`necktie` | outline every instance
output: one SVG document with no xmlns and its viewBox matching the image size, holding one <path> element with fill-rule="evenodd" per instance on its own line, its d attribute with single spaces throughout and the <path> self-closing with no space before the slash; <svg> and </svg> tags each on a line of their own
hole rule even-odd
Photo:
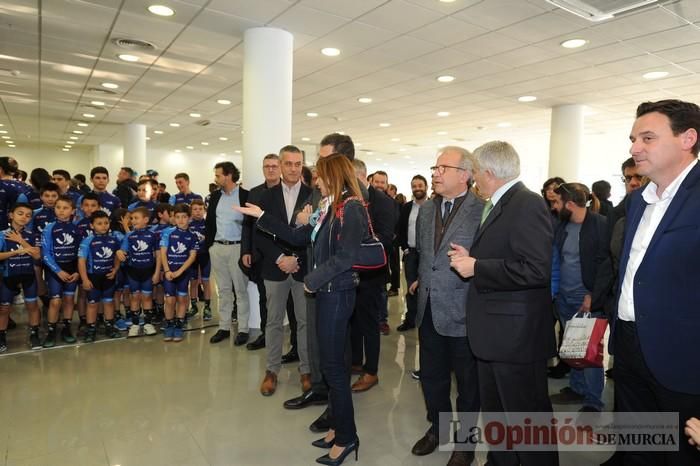
<svg viewBox="0 0 700 466">
<path fill-rule="evenodd" d="M 484 206 L 482 213 L 480 225 L 483 225 L 489 214 L 493 208 L 493 204 L 491 200 L 489 199 Z"/>
<path fill-rule="evenodd" d="M 444 204 L 444 209 L 442 219 L 443 226 L 444 225 L 446 224 L 450 214 L 452 206 L 453 201 L 446 201 Z"/>
</svg>

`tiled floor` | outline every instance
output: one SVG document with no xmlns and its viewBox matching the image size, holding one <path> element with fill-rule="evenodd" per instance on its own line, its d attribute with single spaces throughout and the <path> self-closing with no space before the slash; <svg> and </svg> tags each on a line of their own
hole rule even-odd
<svg viewBox="0 0 700 466">
<path fill-rule="evenodd" d="M 310 432 L 307 427 L 322 411 L 324 407 L 312 407 L 299 411 L 289 411 L 282 408 L 283 401 L 300 393 L 296 367 L 285 366 L 280 375 L 280 385 L 275 396 L 264 399 L 257 390 L 265 371 L 265 350 L 251 352 L 242 347 L 233 347 L 231 339 L 214 346 L 207 342 L 216 328 L 188 331 L 182 344 L 163 343 L 159 337 L 99 342 L 92 344 L 21 353 L 0 357 L 0 465 L 112 465 L 130 466 L 185 465 L 309 465 L 324 452 L 309 445 L 320 436 Z M 382 338 L 379 385 L 365 393 L 354 395 L 356 418 L 361 444 L 359 465 L 403 466 L 410 465 L 445 465 L 450 452 L 436 452 L 421 459 L 410 454 L 411 445 L 426 431 L 425 410 L 419 383 L 412 379 L 409 372 L 417 363 L 417 334 L 413 331 L 401 334 L 394 331 L 404 305 L 402 298 L 390 298 L 390 320 L 393 334 Z M 606 455 L 561 455 L 561 465 L 598 465 Z M 11 333 L 10 343 L 17 349 L 24 344 L 24 330 L 19 328 Z M 564 386 L 565 381 L 550 381 L 550 392 L 554 393 Z M 611 388 L 606 386 L 606 403 L 611 406 Z M 485 455 L 478 454 L 479 465 L 485 463 Z"/>
</svg>

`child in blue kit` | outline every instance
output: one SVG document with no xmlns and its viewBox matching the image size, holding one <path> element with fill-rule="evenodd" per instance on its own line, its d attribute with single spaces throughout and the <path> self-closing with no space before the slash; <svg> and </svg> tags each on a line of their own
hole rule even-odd
<svg viewBox="0 0 700 466">
<path fill-rule="evenodd" d="M 156 208 L 158 203 L 151 200 L 152 194 L 152 185 L 150 179 L 143 179 L 137 183 L 137 200 L 129 205 L 127 209 L 131 212 L 138 207 L 143 207 L 149 210 L 150 217 L 149 224 L 154 224 L 158 223 L 158 218 L 156 214 Z"/>
<path fill-rule="evenodd" d="M 78 228 L 72 221 L 75 210 L 74 201 L 70 196 L 60 195 L 55 206 L 56 221 L 51 223 L 47 224 L 42 235 L 41 250 L 44 265 L 47 270 L 47 282 L 50 301 L 48 313 L 48 329 L 43 345 L 46 348 L 55 346 L 56 332 L 59 310 L 63 309 L 63 324 L 61 335 L 64 342 L 74 344 L 76 340 L 71 331 L 71 321 L 74 308 L 74 299 L 79 277 L 77 266 L 78 249 L 82 238 Z"/>
<path fill-rule="evenodd" d="M 92 223 L 91 217 L 94 212 L 100 211 L 101 207 L 98 195 L 92 191 L 82 196 L 80 200 L 80 212 L 79 219 L 75 221 L 77 227 L 80 234 L 80 241 L 93 234 Z M 87 309 L 87 302 L 85 290 L 78 286 L 77 293 L 77 304 L 79 320 L 80 320 L 78 334 L 83 336 L 87 330 L 87 321 L 86 317 Z M 100 314 L 100 318 L 104 317 Z"/>
<path fill-rule="evenodd" d="M 178 342 L 183 339 L 184 325 L 188 304 L 189 288 L 189 283 L 191 276 L 191 266 L 195 262 L 199 245 L 199 241 L 196 235 L 188 229 L 190 216 L 188 204 L 177 204 L 174 209 L 174 216 L 176 227 L 164 230 L 161 237 L 160 245 L 161 261 L 163 265 L 165 279 L 164 284 L 166 299 L 165 313 L 166 323 L 164 341 L 174 341 Z"/>
<path fill-rule="evenodd" d="M 165 230 L 173 227 L 173 206 L 166 203 L 158 203 L 155 210 L 158 223 L 149 228 L 156 233 L 158 244 L 160 244 L 161 234 Z M 165 297 L 163 285 L 162 283 L 164 278 L 161 273 L 161 282 L 154 287 L 154 304 L 156 312 L 155 321 L 160 324 L 164 319 L 164 307 Z"/>
<path fill-rule="evenodd" d="M 125 267 L 120 267 L 117 274 L 115 288 L 115 327 L 121 331 L 126 331 L 131 324 L 130 313 L 130 295 L 128 281 L 125 271 Z M 119 240 L 120 246 L 126 234 L 131 231 L 130 220 L 130 214 L 126 208 L 119 208 L 114 211 L 111 216 L 110 234 Z M 125 314 L 122 314 L 121 308 L 123 302 Z"/>
<path fill-rule="evenodd" d="M 93 343 L 96 338 L 96 326 L 98 307 L 102 302 L 104 314 L 106 335 L 110 338 L 116 338 L 121 335 L 115 327 L 114 316 L 114 298 L 116 278 L 120 264 L 117 254 L 122 242 L 109 233 L 110 225 L 109 217 L 104 211 L 96 211 L 91 216 L 93 234 L 83 239 L 80 245 L 78 267 L 82 282 L 83 289 L 87 294 L 87 329 L 84 340 L 85 343 Z"/>
<path fill-rule="evenodd" d="M 36 235 L 37 245 L 40 249 L 41 235 L 46 225 L 56 220 L 54 208 L 60 193 L 60 189 L 58 185 L 52 182 L 48 182 L 40 189 L 40 198 L 43 204 L 41 208 L 34 210 L 32 221 L 29 228 Z M 37 288 L 37 293 L 45 308 L 49 307 L 46 282 L 44 276 L 43 264 L 40 257 L 34 263 Z"/>
<path fill-rule="evenodd" d="M 212 313 L 210 305 L 211 301 L 211 286 L 209 281 L 211 272 L 211 264 L 208 250 L 205 245 L 205 207 L 204 202 L 200 199 L 196 199 L 191 201 L 191 217 L 189 229 L 196 235 L 199 241 L 199 249 L 195 263 L 193 266 L 193 275 L 190 287 L 191 310 L 188 313 L 188 318 L 195 316 L 198 312 L 197 302 L 200 284 L 202 288 L 204 301 L 205 305 L 203 311 L 203 321 L 209 321 L 212 317 Z"/>
<path fill-rule="evenodd" d="M 149 336 L 155 335 L 157 332 L 153 324 L 153 286 L 160 281 L 161 256 L 159 250 L 156 233 L 147 228 L 150 216 L 148 209 L 143 207 L 137 207 L 131 214 L 131 220 L 134 230 L 127 233 L 117 254 L 121 262 L 126 261 L 126 270 L 131 296 L 131 313 L 132 325 L 129 329 L 128 337 L 136 337 L 140 335 L 141 329 L 139 324 L 140 306 L 144 309 L 144 321 L 143 332 Z"/>
<path fill-rule="evenodd" d="M 22 289 L 29 320 L 30 332 L 30 348 L 35 349 L 41 348 L 39 333 L 40 317 L 37 299 L 37 286 L 34 271 L 34 260 L 40 258 L 40 248 L 35 246 L 36 241 L 35 234 L 30 230 L 26 228 L 32 218 L 32 207 L 27 203 L 17 203 L 9 210 L 10 228 L 0 233 L 0 269 L 2 273 L 2 280 L 0 284 L 0 353 L 7 351 L 6 333 L 9 321 L 10 309 L 14 296 Z"/>
</svg>

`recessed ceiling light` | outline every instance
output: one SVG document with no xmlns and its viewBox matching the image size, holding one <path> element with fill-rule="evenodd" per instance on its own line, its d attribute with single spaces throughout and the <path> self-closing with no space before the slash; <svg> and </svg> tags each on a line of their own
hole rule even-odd
<svg viewBox="0 0 700 466">
<path fill-rule="evenodd" d="M 62 151 L 67 152 L 71 151 L 69 150 L 71 149 L 63 148 L 62 147 Z"/>
<path fill-rule="evenodd" d="M 200 118 L 202 114 L 198 113 L 192 112 L 194 113 L 189 113 L 189 116 L 195 118 Z"/>
<path fill-rule="evenodd" d="M 161 130 L 154 130 L 153 133 L 159 135 L 161 135 L 165 133 Z"/>
<path fill-rule="evenodd" d="M 180 127 L 180 124 L 175 122 L 171 123 L 170 122 L 169 126 L 174 127 Z"/>
<path fill-rule="evenodd" d="M 5 124 L 0 124 L 0 127 L 3 127 L 4 125 Z"/>
<path fill-rule="evenodd" d="M 444 83 L 448 83 L 454 81 L 455 79 L 455 77 L 451 75 L 441 75 L 436 78 L 438 82 Z"/>
<path fill-rule="evenodd" d="M 219 156 L 226 156 L 226 153 L 222 153 L 224 152 L 220 153 L 219 152 Z"/>
<path fill-rule="evenodd" d="M 235 150 L 236 155 L 237 154 L 240 154 L 241 152 L 241 150 Z"/>
<path fill-rule="evenodd" d="M 109 89 L 115 89 L 119 88 L 119 85 L 114 83 L 108 82 L 104 82 L 100 84 L 102 85 L 102 87 Z"/>
<path fill-rule="evenodd" d="M 104 106 L 105 104 L 104 102 L 100 101 L 90 101 L 91 105 L 100 106 Z"/>
<path fill-rule="evenodd" d="M 587 40 L 583 39 L 571 39 L 563 42 L 560 45 L 565 48 L 572 49 L 581 47 L 587 44 L 588 42 Z"/>
<path fill-rule="evenodd" d="M 75 141 L 71 141 L 73 140 L 69 141 L 66 141 L 66 144 L 71 145 L 75 144 Z"/>
<path fill-rule="evenodd" d="M 186 149 L 191 150 L 195 149 L 194 148 L 193 146 L 186 146 Z"/>
<path fill-rule="evenodd" d="M 9 136 L 8 136 L 5 135 L 0 138 L 4 139 L 11 139 L 11 137 Z"/>
<path fill-rule="evenodd" d="M 230 105 L 231 103 L 231 101 L 227 99 L 218 99 L 217 102 L 218 104 L 225 105 Z"/>
<path fill-rule="evenodd" d="M 79 130 L 73 130 L 72 133 L 75 134 L 83 134 L 83 131 Z"/>
<path fill-rule="evenodd" d="M 372 98 L 368 97 L 361 97 L 357 99 L 358 101 L 358 102 L 362 103 L 367 104 L 372 102 Z"/>
<path fill-rule="evenodd" d="M 446 117 L 450 115 L 450 112 L 444 111 L 442 111 L 435 114 L 439 117 Z"/>
<path fill-rule="evenodd" d="M 177 149 L 173 152 L 179 153 L 183 152 L 179 149 Z"/>
<path fill-rule="evenodd" d="M 76 136 L 70 136 L 69 139 L 73 140 L 77 140 L 80 139 Z"/>
<path fill-rule="evenodd" d="M 669 75 L 669 72 L 665 71 L 652 71 L 644 74 L 643 73 L 643 78 L 646 79 L 650 80 L 663 78 Z"/>
<path fill-rule="evenodd" d="M 146 141 L 150 141 L 151 139 L 151 138 L 147 136 L 145 139 Z"/>
<path fill-rule="evenodd" d="M 400 148 L 399 150 L 400 152 L 404 152 L 408 149 L 404 148 Z"/>
<path fill-rule="evenodd" d="M 305 142 L 311 141 L 310 140 L 310 138 L 306 137 L 302 137 L 301 140 Z"/>
<path fill-rule="evenodd" d="M 319 116 L 319 114 L 315 112 L 307 112 L 306 115 L 308 117 L 314 118 Z"/>
<path fill-rule="evenodd" d="M 537 100 L 537 98 L 536 96 L 526 95 L 518 98 L 518 101 L 521 102 L 532 102 Z"/>
<path fill-rule="evenodd" d="M 14 148 L 17 146 L 13 144 L 11 144 L 7 146 L 10 148 Z"/>
<path fill-rule="evenodd" d="M 77 122 L 77 126 L 81 127 L 85 127 L 89 126 L 88 123 L 83 122 L 79 122 L 78 124 Z"/>
<path fill-rule="evenodd" d="M 513 125 L 509 122 L 502 122 L 497 124 L 497 126 L 500 128 L 505 128 L 510 127 Z"/>
<path fill-rule="evenodd" d="M 0 130 L 0 134 L 6 134 L 9 132 L 6 130 Z"/>
<path fill-rule="evenodd" d="M 69 145 L 64 145 L 64 148 L 71 148 L 71 146 Z"/>
<path fill-rule="evenodd" d="M 201 145 L 207 146 L 210 144 L 207 142 L 201 142 Z"/>
<path fill-rule="evenodd" d="M 137 62 L 141 59 L 138 56 L 129 54 L 120 54 L 116 56 L 120 59 L 120 60 L 130 62 Z"/>
<path fill-rule="evenodd" d="M 392 142 L 396 142 L 400 141 L 400 138 L 392 138 L 391 140 Z"/>
<path fill-rule="evenodd" d="M 446 135 L 449 133 L 446 131 L 439 131 L 435 134 L 440 135 Z"/>
<path fill-rule="evenodd" d="M 171 8 L 163 5 L 159 5 L 155 4 L 157 5 L 151 5 L 148 7 L 148 11 L 155 15 L 169 17 L 169 16 L 173 16 L 176 12 Z"/>
<path fill-rule="evenodd" d="M 95 115 L 90 113 L 84 113 L 81 115 L 85 118 L 95 118 Z"/>
<path fill-rule="evenodd" d="M 333 57 L 337 56 L 340 54 L 340 50 L 336 48 L 328 47 L 327 48 L 323 48 L 321 51 L 322 54 L 326 56 Z"/>
<path fill-rule="evenodd" d="M 218 139 L 221 141 L 228 141 L 228 138 L 226 137 L 219 137 Z"/>
<path fill-rule="evenodd" d="M 453 3 L 457 0 L 438 0 L 442 3 Z"/>
<path fill-rule="evenodd" d="M 380 123 L 379 126 L 382 127 L 389 127 L 392 125 L 389 123 Z"/>
</svg>

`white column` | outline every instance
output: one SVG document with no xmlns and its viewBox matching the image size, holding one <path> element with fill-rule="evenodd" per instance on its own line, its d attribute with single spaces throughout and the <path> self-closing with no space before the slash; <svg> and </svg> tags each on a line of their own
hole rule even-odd
<svg viewBox="0 0 700 466">
<path fill-rule="evenodd" d="M 550 151 L 549 166 L 549 177 L 558 176 L 569 182 L 580 181 L 579 177 L 582 172 L 583 163 L 582 156 L 582 146 L 584 126 L 584 113 L 585 105 L 562 105 L 553 108 L 551 116 Z"/>
<path fill-rule="evenodd" d="M 244 37 L 243 93 L 243 156 L 242 177 L 245 187 L 249 189 L 263 182 L 262 161 L 266 154 L 278 152 L 280 148 L 291 143 L 293 50 L 293 37 L 291 33 L 278 29 L 261 27 L 246 30 Z"/>
<path fill-rule="evenodd" d="M 142 124 L 124 124 L 124 147 L 123 166 L 130 167 L 140 175 L 145 173 L 146 169 L 146 126 Z"/>
</svg>

